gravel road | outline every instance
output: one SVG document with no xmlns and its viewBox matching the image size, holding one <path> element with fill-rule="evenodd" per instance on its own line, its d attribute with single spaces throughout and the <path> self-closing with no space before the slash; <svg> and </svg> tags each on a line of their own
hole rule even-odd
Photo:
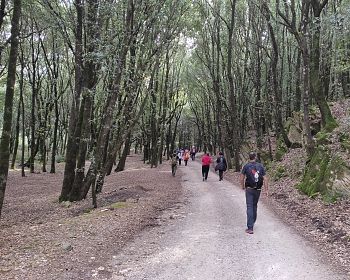
<svg viewBox="0 0 350 280">
<path fill-rule="evenodd" d="M 218 182 L 218 175 L 210 171 L 208 182 L 202 182 L 200 163 L 191 161 L 187 167 L 181 166 L 183 186 L 185 190 L 187 203 L 165 212 L 163 216 L 158 220 L 159 225 L 145 231 L 112 260 L 116 271 L 112 279 L 117 280 L 137 279 L 162 280 L 178 280 L 191 279 L 210 280 L 214 279 L 223 280 L 230 279 L 245 280 L 290 279 L 321 280 L 348 279 L 346 275 L 341 275 L 336 269 L 329 266 L 325 260 L 313 249 L 309 243 L 285 225 L 260 201 L 258 209 L 258 219 L 254 229 L 254 235 L 244 233 L 246 222 L 244 191 L 227 181 Z"/>
</svg>

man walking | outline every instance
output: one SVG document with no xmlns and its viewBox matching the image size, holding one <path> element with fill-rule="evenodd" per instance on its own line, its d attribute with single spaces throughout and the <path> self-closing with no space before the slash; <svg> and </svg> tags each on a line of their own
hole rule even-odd
<svg viewBox="0 0 350 280">
<path fill-rule="evenodd" d="M 241 184 L 242 188 L 246 191 L 247 219 L 247 226 L 246 233 L 253 234 L 253 228 L 257 218 L 257 206 L 263 185 L 267 197 L 268 195 L 268 182 L 266 176 L 266 172 L 264 166 L 260 163 L 256 162 L 256 154 L 252 151 L 249 155 L 249 161 L 243 168 L 241 174 Z"/>
</svg>

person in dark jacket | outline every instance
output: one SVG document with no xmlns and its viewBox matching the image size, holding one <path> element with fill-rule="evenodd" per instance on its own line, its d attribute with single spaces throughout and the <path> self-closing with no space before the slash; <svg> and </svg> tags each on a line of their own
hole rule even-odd
<svg viewBox="0 0 350 280">
<path fill-rule="evenodd" d="M 227 169 L 227 163 L 222 152 L 219 152 L 219 156 L 216 161 L 217 164 L 215 168 L 216 171 L 219 171 L 219 181 L 222 181 L 223 179 L 223 174 Z"/>
<path fill-rule="evenodd" d="M 253 228 L 257 218 L 257 206 L 262 188 L 264 187 L 265 192 L 268 197 L 268 183 L 264 166 L 260 163 L 256 161 L 256 154 L 252 151 L 249 155 L 249 161 L 243 168 L 241 172 L 241 187 L 245 190 L 246 194 L 247 218 L 247 226 L 246 233 L 253 234 Z"/>
</svg>

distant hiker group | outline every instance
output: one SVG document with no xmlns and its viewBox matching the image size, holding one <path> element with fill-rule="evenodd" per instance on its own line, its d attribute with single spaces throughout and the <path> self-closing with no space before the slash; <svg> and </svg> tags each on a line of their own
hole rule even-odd
<svg viewBox="0 0 350 280">
<path fill-rule="evenodd" d="M 175 176 L 177 167 L 177 165 L 182 165 L 182 161 L 184 161 L 186 167 L 190 158 L 191 158 L 193 162 L 198 151 L 194 145 L 190 150 L 188 149 L 177 149 L 172 155 L 171 159 L 172 175 Z M 222 152 L 219 152 L 216 161 L 215 171 L 219 171 L 219 181 L 222 181 L 224 172 L 227 170 L 227 162 Z M 202 166 L 202 175 L 203 181 L 207 181 L 208 177 L 210 166 L 213 161 L 209 153 L 205 153 L 201 158 Z"/>
<path fill-rule="evenodd" d="M 191 158 L 194 162 L 197 151 L 197 150 L 195 146 L 191 146 L 193 147 L 190 149 L 183 149 L 183 148 L 175 150 L 171 157 L 171 163 L 172 171 L 172 175 L 175 176 L 177 167 L 177 165 L 181 165 L 183 160 L 185 164 L 186 167 L 190 158 Z"/>
</svg>

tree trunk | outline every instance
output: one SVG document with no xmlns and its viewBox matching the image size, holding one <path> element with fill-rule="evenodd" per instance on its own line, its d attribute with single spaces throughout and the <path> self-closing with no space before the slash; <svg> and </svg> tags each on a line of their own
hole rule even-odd
<svg viewBox="0 0 350 280">
<path fill-rule="evenodd" d="M 264 15 L 267 21 L 268 28 L 272 43 L 273 51 L 273 55 L 271 59 L 272 82 L 272 86 L 275 98 L 276 105 L 275 103 L 276 120 L 278 131 L 282 138 L 286 146 L 289 148 L 291 147 L 291 143 L 286 132 L 284 128 L 282 114 L 281 110 L 283 106 L 282 103 L 282 94 L 279 89 L 277 74 L 277 68 L 279 56 L 278 51 L 278 46 L 275 35 L 274 30 L 270 21 L 270 11 L 265 1 L 264 3 Z"/>
<path fill-rule="evenodd" d="M 127 157 L 130 151 L 131 143 L 132 145 L 131 138 L 132 137 L 131 133 L 128 133 L 127 138 L 126 136 L 126 141 L 125 141 L 123 150 L 121 158 L 120 158 L 117 166 L 115 170 L 115 172 L 119 172 L 124 170 L 125 169 L 125 165 Z"/>
<path fill-rule="evenodd" d="M 311 4 L 307 3 L 303 5 L 302 11 L 303 15 L 302 26 L 302 34 L 299 38 L 299 45 L 302 51 L 303 65 L 303 83 L 304 87 L 303 94 L 303 110 L 304 130 L 304 134 L 306 141 L 306 150 L 309 157 L 313 156 L 315 145 L 312 137 L 309 116 L 309 106 L 310 84 L 310 80 L 309 76 L 310 70 L 310 57 L 309 50 L 307 42 L 307 35 L 308 33 L 307 26 L 309 19 L 309 15 L 308 17 L 310 5 Z"/>
<path fill-rule="evenodd" d="M 94 153 L 94 157 L 89 168 L 88 174 L 85 177 L 83 191 L 82 193 L 85 197 L 91 185 L 92 183 L 93 185 L 92 193 L 96 195 L 97 190 L 95 189 L 95 185 L 96 177 L 99 176 L 103 169 L 102 162 L 103 156 L 103 152 L 105 145 L 106 138 L 107 138 L 113 122 L 113 110 L 116 102 L 120 93 L 120 89 L 122 77 L 125 69 L 126 59 L 130 44 L 132 34 L 131 33 L 133 21 L 134 13 L 134 5 L 132 0 L 129 0 L 127 9 L 126 13 L 125 26 L 125 32 L 123 36 L 122 45 L 121 43 L 122 48 L 118 57 L 118 62 L 116 66 L 115 71 L 113 87 L 111 94 L 108 96 L 104 110 L 103 109 L 104 114 L 101 121 L 101 130 L 99 133 Z M 94 196 L 93 198 L 94 202 L 96 199 Z"/>
<path fill-rule="evenodd" d="M 55 173 L 56 158 L 57 150 L 57 146 L 58 138 L 57 140 L 59 121 L 59 113 L 58 102 L 57 87 L 54 88 L 55 98 L 55 105 L 54 103 L 55 117 L 53 135 L 52 147 L 51 160 L 51 166 L 50 173 Z"/>
<path fill-rule="evenodd" d="M 297 60 L 296 67 L 296 71 L 295 75 L 296 75 L 295 91 L 294 110 L 297 111 L 297 112 L 301 110 L 301 88 L 301 52 L 298 48 Z"/>
<path fill-rule="evenodd" d="M 30 150 L 30 157 L 28 161 L 30 170 L 30 173 L 34 173 L 34 165 L 36 153 L 36 148 L 35 129 L 36 121 L 35 110 L 37 94 L 36 81 L 36 62 L 34 46 L 34 32 L 33 23 L 32 26 L 31 44 L 32 58 L 32 68 L 33 66 L 32 73 L 32 85 L 31 106 L 31 129 Z"/>
<path fill-rule="evenodd" d="M 13 13 L 11 23 L 11 43 L 9 56 L 8 63 L 8 70 L 6 88 L 4 109 L 2 134 L 0 142 L 0 219 L 1 217 L 2 208 L 5 195 L 6 185 L 8 175 L 9 163 L 9 149 L 11 133 L 12 121 L 12 117 L 14 94 L 14 90 L 16 75 L 16 69 L 18 49 L 18 38 L 20 31 L 20 27 L 19 23 L 21 15 L 21 0 L 13 0 Z"/>
<path fill-rule="evenodd" d="M 17 115 L 16 122 L 15 135 L 13 151 L 11 165 L 11 169 L 13 169 L 15 168 L 15 164 L 17 155 L 19 139 L 20 125 L 21 107 L 21 101 L 18 102 Z"/>
<path fill-rule="evenodd" d="M 74 181 L 76 164 L 76 158 L 78 150 L 77 136 L 81 133 L 75 128 L 77 128 L 78 116 L 82 84 L 82 58 L 83 38 L 82 34 L 83 26 L 83 14 L 84 8 L 81 0 L 75 0 L 75 4 L 77 15 L 76 35 L 75 56 L 75 83 L 74 94 L 70 111 L 69 121 L 68 136 L 66 148 L 65 165 L 64 176 L 62 188 L 61 193 L 59 200 L 62 201 L 67 201 L 72 188 L 72 185 Z"/>
<path fill-rule="evenodd" d="M 326 98 L 327 93 L 325 93 L 320 73 L 320 47 L 321 25 L 321 18 L 320 16 L 324 6 L 325 6 L 328 1 L 323 1 L 323 7 L 318 0 L 311 0 L 311 6 L 312 4 L 315 19 L 313 21 L 313 32 L 311 48 L 310 52 L 311 56 L 310 71 L 311 91 L 320 110 L 321 116 L 322 126 L 326 131 L 331 132 L 338 125 L 333 117 L 328 104 Z"/>
<path fill-rule="evenodd" d="M 82 91 L 83 97 L 82 108 L 81 135 L 79 143 L 79 147 L 77 157 L 77 165 L 75 177 L 69 197 L 69 201 L 76 201 L 83 198 L 82 197 L 83 182 L 85 174 L 85 165 L 88 143 L 90 138 L 90 134 L 93 96 L 98 78 L 96 72 L 98 68 L 97 62 L 92 58 L 84 61 Z M 96 42 L 99 32 L 97 24 L 98 5 L 97 1 L 89 0 L 87 2 L 88 7 L 86 33 L 86 47 L 87 51 L 85 55 L 87 57 L 93 57 L 94 54 L 97 48 Z"/>
<path fill-rule="evenodd" d="M 22 50 L 21 49 L 20 64 L 21 64 L 20 77 L 19 84 L 20 82 L 20 101 L 22 120 L 22 125 L 21 129 L 22 129 L 21 157 L 21 173 L 22 177 L 25 177 L 25 163 L 24 165 L 25 157 L 25 116 L 24 97 L 23 98 L 24 90 L 24 67 L 25 69 L 24 60 L 24 55 Z"/>
</svg>

